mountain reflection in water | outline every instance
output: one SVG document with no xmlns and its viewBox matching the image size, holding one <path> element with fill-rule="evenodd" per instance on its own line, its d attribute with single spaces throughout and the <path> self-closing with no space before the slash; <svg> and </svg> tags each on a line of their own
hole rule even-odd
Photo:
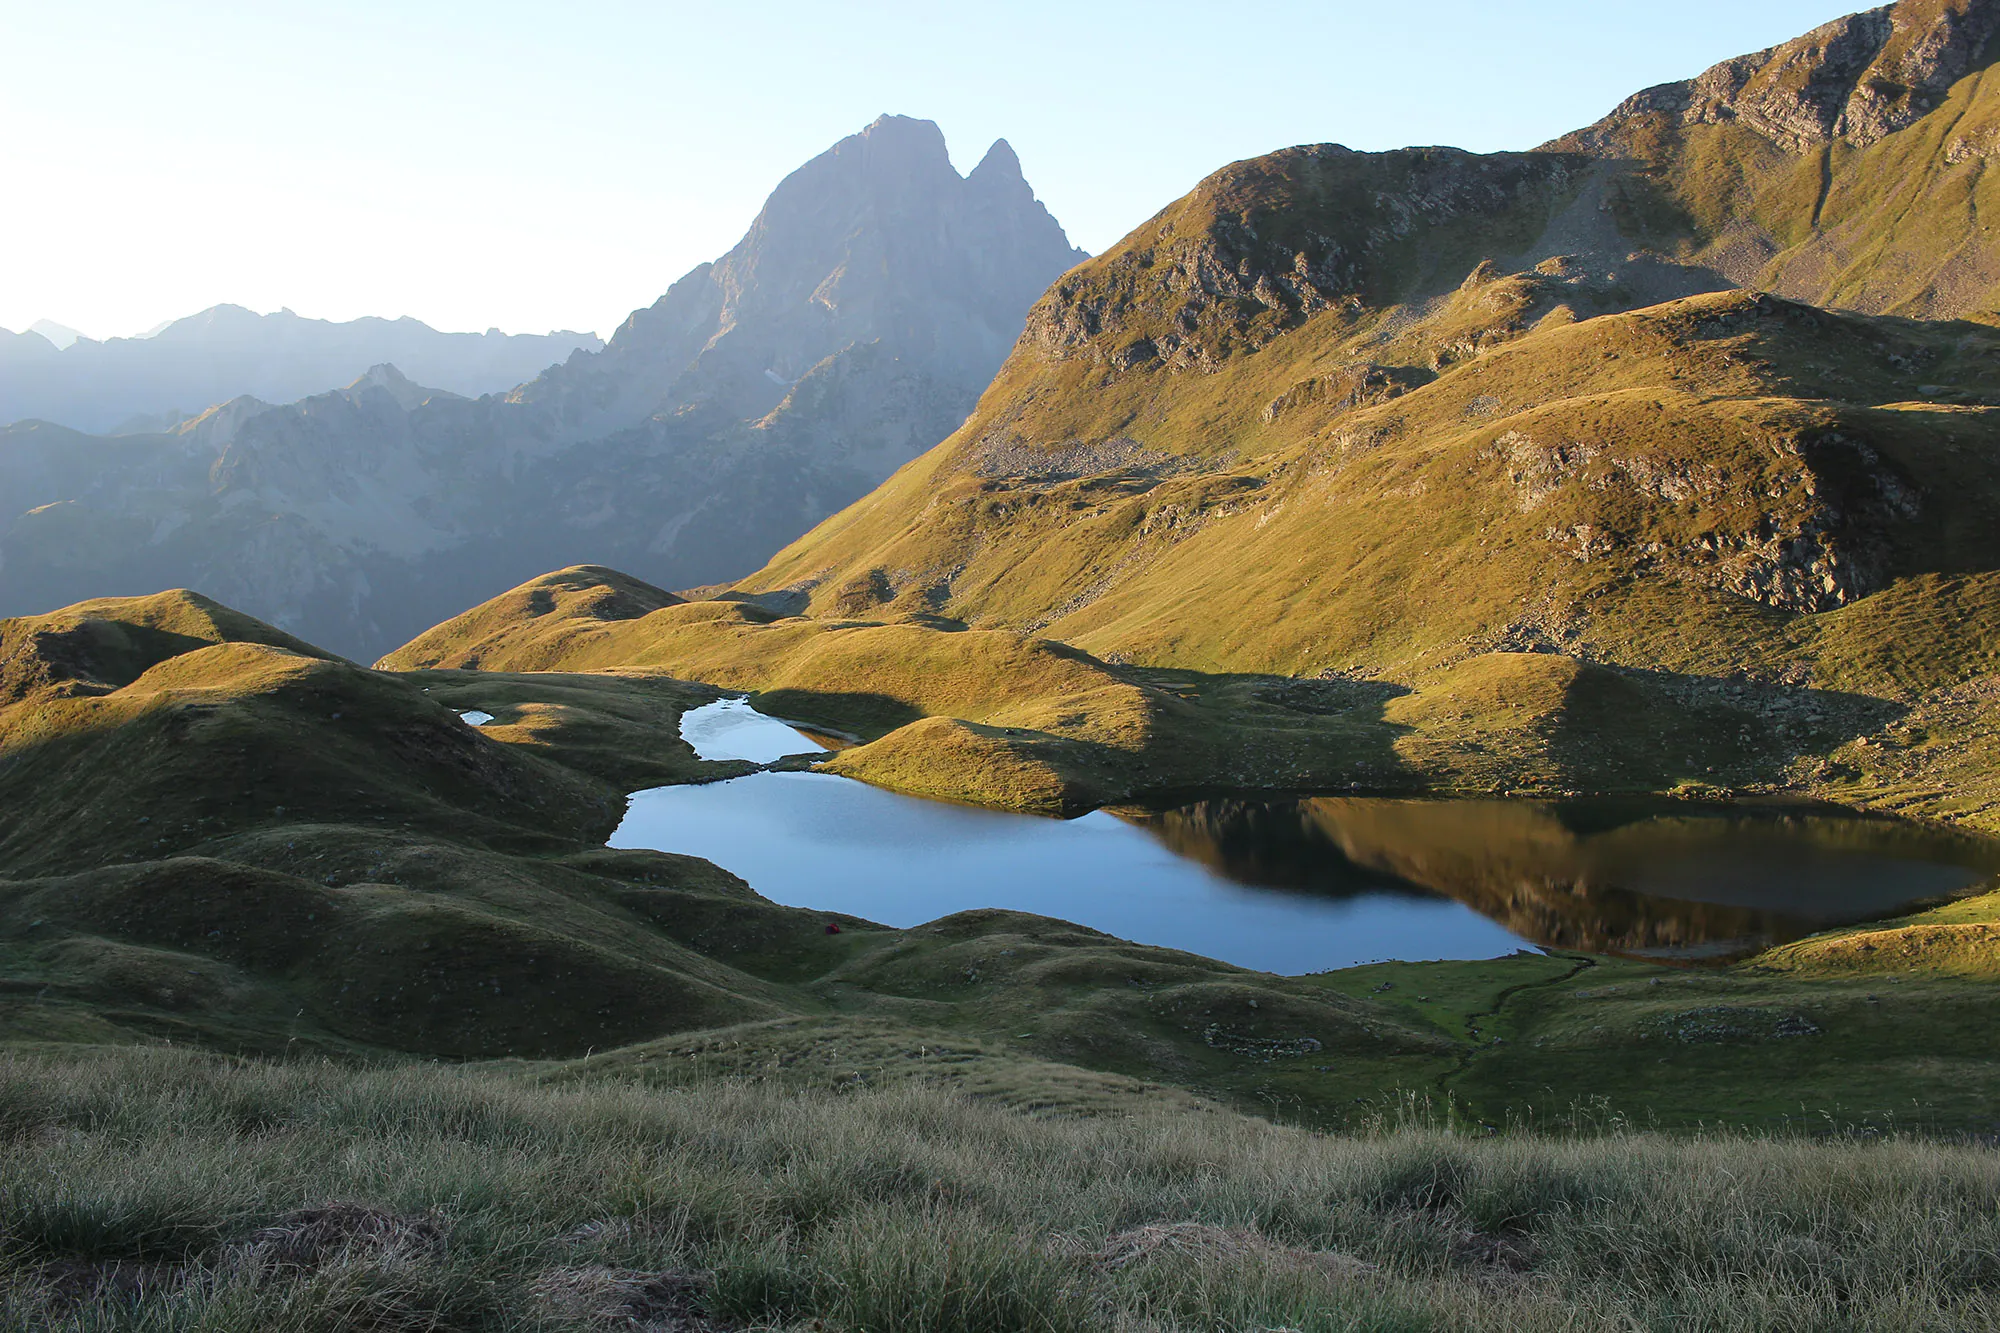
<svg viewBox="0 0 2000 1333">
<path fill-rule="evenodd" d="M 1820 809 L 1605 800 L 1568 802 L 1395 800 L 1321 797 L 1287 801 L 1216 799 L 1161 812 L 1120 812 L 1177 853 L 1241 883 L 1320 897 L 1401 891 L 1456 899 L 1522 937 L 1546 946 L 1657 957 L 1734 957 L 1833 926 L 1889 915 L 1912 903 L 1956 896 L 2000 871 L 2000 844 L 1894 821 Z"/>
</svg>

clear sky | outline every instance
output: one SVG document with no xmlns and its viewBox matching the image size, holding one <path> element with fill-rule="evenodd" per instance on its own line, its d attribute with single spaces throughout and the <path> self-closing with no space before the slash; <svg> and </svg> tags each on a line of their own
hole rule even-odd
<svg viewBox="0 0 2000 1333">
<path fill-rule="evenodd" d="M 782 175 L 885 110 L 937 120 L 962 171 L 998 136 L 1015 145 L 1030 181 L 1079 245 L 1098 252 L 1223 163 L 1298 142 L 1337 141 L 1362 150 L 1441 142 L 1478 150 L 1526 148 L 1596 119 L 1632 91 L 1795 36 L 1846 11 L 1842 0 L 1383 0 L 931 3 L 731 3 L 384 0 L 0 0 L 0 328 L 51 318 L 98 337 L 130 334 L 223 301 L 326 318 L 411 314 L 443 329 L 610 329 L 692 266 L 729 248 Z"/>
</svg>

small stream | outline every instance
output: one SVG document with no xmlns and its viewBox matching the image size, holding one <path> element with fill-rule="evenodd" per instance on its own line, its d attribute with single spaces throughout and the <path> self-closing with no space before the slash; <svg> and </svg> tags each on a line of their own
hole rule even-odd
<svg viewBox="0 0 2000 1333">
<path fill-rule="evenodd" d="M 1169 809 L 1102 812 L 1062 821 L 923 800 L 825 774 L 764 772 L 720 783 L 640 791 L 610 845 L 691 853 L 733 870 L 774 901 L 907 927 L 970 908 L 1007 908 L 1060 918 L 1120 937 L 1289 975 L 1387 959 L 1476 959 L 1541 945 L 1691 962 L 1731 958 L 1818 930 L 1969 891 L 2000 871 L 2000 845 L 1830 808 L 1639 801 L 1444 801 L 1223 795 Z M 701 757 L 767 763 L 822 746 L 738 699 L 689 711 L 682 731 Z"/>
</svg>

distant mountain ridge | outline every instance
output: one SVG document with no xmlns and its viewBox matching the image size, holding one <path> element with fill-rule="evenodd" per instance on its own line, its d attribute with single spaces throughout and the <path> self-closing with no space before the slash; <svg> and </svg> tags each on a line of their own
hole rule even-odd
<svg viewBox="0 0 2000 1333">
<path fill-rule="evenodd" d="M 417 379 L 468 396 L 505 391 L 579 349 L 597 350 L 603 343 L 593 334 L 564 331 L 541 335 L 442 333 L 415 319 L 364 318 L 341 323 L 305 318 L 286 310 L 264 316 L 235 305 L 220 305 L 168 324 L 150 336 L 99 341 L 79 337 L 64 346 L 34 330 L 18 334 L 0 331 L 0 425 L 33 418 L 96 433 L 157 429 L 199 414 L 211 405 L 246 395 L 272 402 L 293 401 L 349 382 L 375 364 L 394 363 Z"/>
<path fill-rule="evenodd" d="M 600 351 L 580 350 L 505 393 L 469 398 L 422 388 L 408 365 L 377 368 L 345 388 L 273 408 L 237 400 L 174 431 L 105 441 L 45 426 L 0 431 L 0 613 L 29 612 L 95 595 L 197 585 L 325 646 L 369 658 L 465 606 L 553 565 L 610 560 L 667 587 L 735 576 L 956 429 L 1020 333 L 1024 313 L 1051 280 L 1083 258 L 1032 192 L 1004 141 L 961 178 L 934 123 L 889 115 L 845 139 L 780 182 L 737 247 L 679 280 L 655 305 L 634 313 Z"/>
</svg>

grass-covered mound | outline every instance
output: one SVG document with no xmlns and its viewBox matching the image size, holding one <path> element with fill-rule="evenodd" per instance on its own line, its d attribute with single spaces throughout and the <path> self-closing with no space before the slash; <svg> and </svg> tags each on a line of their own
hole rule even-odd
<svg viewBox="0 0 2000 1333">
<path fill-rule="evenodd" d="M 1036 919 L 977 913 L 913 933 L 771 904 L 734 877 L 693 858 L 603 848 L 630 785 L 734 776 L 746 766 L 700 762 L 678 736 L 680 714 L 715 691 L 659 678 L 433 672 L 402 678 L 334 660 L 189 594 L 88 604 L 39 621 L 0 622 L 12 695 L 0 714 L 0 791 L 12 816 L 0 847 L 0 1035 L 10 1041 L 187 1042 L 230 1050 L 305 1051 L 348 1059 L 397 1052 L 461 1058 L 574 1056 L 724 1030 L 743 1059 L 773 1041 L 826 1045 L 856 1023 L 898 1050 L 982 1043 L 985 1084 L 1028 1089 L 1027 1065 L 1162 1079 L 1249 1104 L 1267 1072 L 1258 1052 L 1320 1050 L 1350 1072 L 1354 1094 L 1435 1075 L 1456 1049 L 1450 1034 L 1301 980 L 1269 977 Z M 1092 670 L 1078 655 L 1049 651 L 1050 671 Z M 455 707 L 492 713 L 487 728 L 467 726 Z M 1103 1047 L 1105 1029 L 1128 1031 L 1133 1042 Z"/>
<path fill-rule="evenodd" d="M 553 609 L 508 621 L 501 611 L 530 603 L 544 582 L 574 589 L 593 572 L 567 569 L 532 582 L 439 627 L 379 663 L 452 699 L 544 697 L 521 714 L 502 710 L 494 736 L 525 740 L 592 671 L 602 698 L 624 688 L 684 689 L 659 673 L 756 693 L 761 709 L 864 741 L 827 761 L 828 770 L 915 794 L 1062 814 L 1148 795 L 1219 788 L 1536 794 L 1815 789 L 1843 776 L 1872 789 L 1874 780 L 1826 759 L 1845 745 L 1904 726 L 1905 704 L 1862 691 L 1619 668 L 1553 653 L 1485 652 L 1427 672 L 1411 684 L 1350 677 L 1308 678 L 1147 668 L 1100 659 L 1049 639 L 1005 629 L 974 630 L 924 615 L 887 619 L 787 615 L 756 600 L 689 601 L 618 617 Z M 611 773 L 657 772 L 653 727 L 629 709 L 591 734 Z M 522 677 L 466 673 L 472 662 Z"/>
<path fill-rule="evenodd" d="M 1101 1117 L 1032 1117 L 926 1088 L 805 1094 L 727 1083 L 664 1090 L 550 1067 L 505 1072 L 420 1066 L 360 1073 L 318 1063 L 238 1063 L 183 1051 L 23 1053 L 0 1067 L 0 1322 L 21 1330 L 387 1330 L 806 1329 L 959 1333 L 1120 1329 L 1585 1330 L 1683 1326 L 1712 1330 L 1964 1330 L 2000 1321 L 2000 1172 L 1989 1150 L 1891 1136 L 1875 1142 L 1707 1135 L 1676 1140 L 1619 1125 L 1484 1137 L 1384 1106 L 1362 1132 L 1339 1139 L 1188 1108 L 1133 1103 Z"/>
</svg>

